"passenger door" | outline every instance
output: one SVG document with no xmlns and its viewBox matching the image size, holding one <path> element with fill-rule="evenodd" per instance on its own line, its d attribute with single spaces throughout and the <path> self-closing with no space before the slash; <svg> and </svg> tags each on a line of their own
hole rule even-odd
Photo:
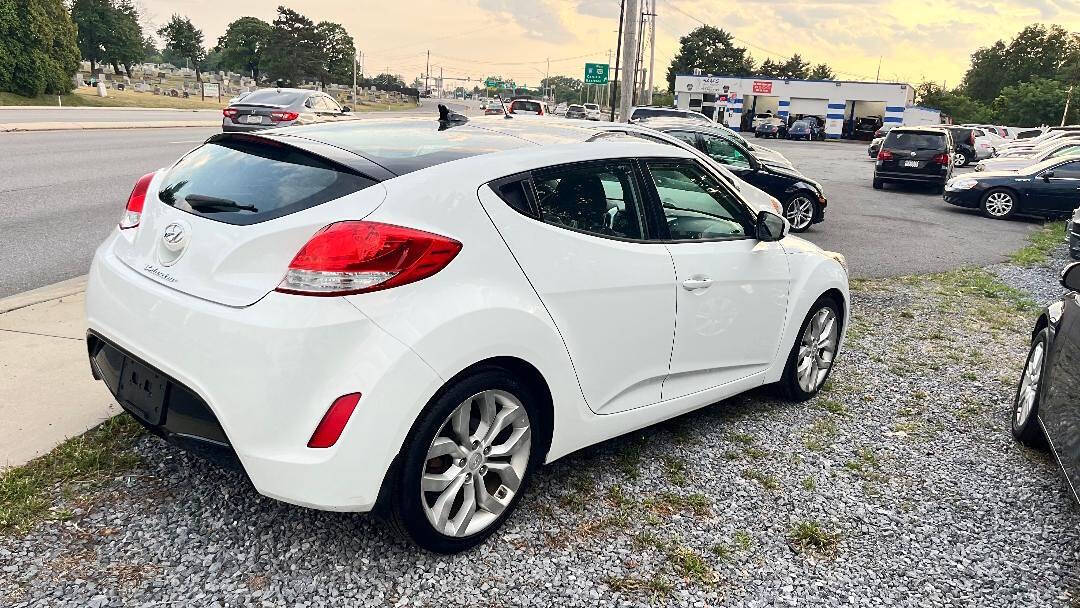
<svg viewBox="0 0 1080 608">
<path fill-rule="evenodd" d="M 675 266 L 677 284 L 675 337 L 668 379 L 664 382 L 662 396 L 666 400 L 729 383 L 766 370 L 776 359 L 787 315 L 790 275 L 786 254 L 779 242 L 759 242 L 754 236 L 755 216 L 738 197 L 697 162 L 689 159 L 645 160 L 653 205 L 659 205 L 665 218 L 666 238 Z"/>
<path fill-rule="evenodd" d="M 663 243 L 646 241 L 650 231 L 642 212 L 641 184 L 631 160 L 608 160 L 557 166 L 531 172 L 531 177 L 512 177 L 481 189 L 481 201 L 560 331 L 574 365 L 584 397 L 593 411 L 610 414 L 659 402 L 662 383 L 667 374 L 675 325 L 675 274 L 670 254 Z"/>
<path fill-rule="evenodd" d="M 1080 205 L 1080 161 L 1071 161 L 1051 168 L 1040 174 L 1031 185 L 1032 189 L 1032 207 L 1050 212 L 1070 213 Z M 1047 177 L 1051 172 L 1053 176 Z"/>
</svg>

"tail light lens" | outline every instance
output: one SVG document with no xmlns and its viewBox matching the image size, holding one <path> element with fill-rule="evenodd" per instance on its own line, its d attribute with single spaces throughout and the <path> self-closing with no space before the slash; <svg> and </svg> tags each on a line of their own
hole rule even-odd
<svg viewBox="0 0 1080 608">
<path fill-rule="evenodd" d="M 933 158 L 931 162 L 943 165 L 948 165 L 950 162 L 950 158 L 948 153 L 941 153 Z"/>
<path fill-rule="evenodd" d="M 360 221 L 347 221 L 332 224 L 320 230 L 301 249 L 293 259 L 277 291 L 291 294 L 321 296 L 339 296 L 382 290 L 418 281 L 436 274 L 450 263 L 463 247 L 461 243 L 448 237 L 394 225 Z"/>
<path fill-rule="evenodd" d="M 139 225 L 148 187 L 154 177 L 155 173 L 150 173 L 139 178 L 129 196 L 124 213 L 119 223 L 119 229 L 125 229 L 134 228 Z"/>
<path fill-rule="evenodd" d="M 272 111 L 269 116 L 273 122 L 286 122 L 296 120 L 299 115 L 297 112 L 287 111 Z"/>
<path fill-rule="evenodd" d="M 313 433 L 307 445 L 310 448 L 327 448 L 333 446 L 338 440 L 361 397 L 361 393 L 352 393 L 337 398 L 332 404 Z"/>
<path fill-rule="evenodd" d="M 976 142 L 976 138 L 974 132 L 972 131 L 969 136 L 969 143 L 973 146 L 974 146 Z"/>
<path fill-rule="evenodd" d="M 884 149 L 880 149 L 877 158 L 879 160 L 893 160 L 893 155 L 890 150 Z"/>
<path fill-rule="evenodd" d="M 225 108 L 222 110 L 223 116 L 227 117 L 231 119 L 235 118 L 238 114 L 238 110 L 231 108 Z"/>
</svg>

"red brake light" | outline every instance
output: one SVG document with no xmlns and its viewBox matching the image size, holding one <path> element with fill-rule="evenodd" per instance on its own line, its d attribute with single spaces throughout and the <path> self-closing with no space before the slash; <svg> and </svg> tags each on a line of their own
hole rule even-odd
<svg viewBox="0 0 1080 608">
<path fill-rule="evenodd" d="M 976 143 L 976 138 L 974 132 L 972 131 L 969 136 L 969 142 L 973 147 Z"/>
<path fill-rule="evenodd" d="M 269 116 L 273 122 L 284 122 L 296 120 L 299 115 L 297 112 L 287 111 L 272 111 Z"/>
<path fill-rule="evenodd" d="M 346 424 L 350 418 L 361 396 L 359 392 L 338 397 L 332 404 L 313 433 L 307 445 L 310 448 L 327 448 L 333 446 L 339 438 Z"/>
<path fill-rule="evenodd" d="M 879 151 L 877 158 L 879 160 L 893 160 L 893 154 L 888 150 L 882 148 Z"/>
<path fill-rule="evenodd" d="M 238 110 L 231 108 L 225 108 L 222 110 L 223 116 L 227 117 L 231 119 L 236 117 L 238 114 Z"/>
<path fill-rule="evenodd" d="M 948 153 L 941 153 L 933 158 L 932 162 L 944 165 L 950 164 L 950 159 Z"/>
<path fill-rule="evenodd" d="M 119 229 L 127 229 L 136 227 L 140 224 L 141 214 L 144 206 L 146 193 L 155 173 L 150 173 L 139 178 L 129 196 L 124 213 L 119 223 Z"/>
<path fill-rule="evenodd" d="M 418 281 L 436 274 L 450 263 L 462 248 L 461 242 L 440 235 L 393 225 L 362 221 L 345 221 L 326 226 L 314 235 L 294 257 L 277 291 L 300 295 L 335 296 L 355 294 L 386 289 Z"/>
</svg>

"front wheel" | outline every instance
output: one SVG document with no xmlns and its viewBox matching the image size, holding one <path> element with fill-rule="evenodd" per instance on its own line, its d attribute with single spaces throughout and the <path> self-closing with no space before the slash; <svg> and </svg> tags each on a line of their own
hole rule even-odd
<svg viewBox="0 0 1080 608">
<path fill-rule="evenodd" d="M 796 194 L 787 201 L 784 208 L 785 215 L 791 227 L 791 231 L 798 233 L 805 232 L 811 225 L 815 216 L 816 210 L 816 204 L 808 195 L 800 194 Z"/>
<path fill-rule="evenodd" d="M 515 508 L 533 472 L 540 464 L 540 451 L 534 430 L 540 419 L 536 392 L 500 368 L 488 368 L 466 377 L 453 385 L 430 404 L 415 425 L 403 450 L 389 498 L 390 522 L 399 533 L 423 548 L 437 553 L 455 553 L 469 549 L 482 542 L 500 526 Z"/>
<path fill-rule="evenodd" d="M 963 167 L 967 165 L 970 161 L 966 155 L 966 154 L 960 151 L 956 151 L 953 158 L 954 166 Z"/>
<path fill-rule="evenodd" d="M 1015 397 L 1011 425 L 1012 434 L 1017 440 L 1030 447 L 1042 447 L 1046 445 L 1045 436 L 1038 421 L 1038 412 L 1040 391 L 1048 343 L 1048 328 L 1043 328 L 1034 337 Z"/>
<path fill-rule="evenodd" d="M 841 306 L 831 298 L 823 295 L 811 308 L 801 327 L 797 338 L 790 352 L 779 387 L 787 397 L 796 401 L 805 401 L 815 396 L 830 374 L 839 343 L 841 324 Z"/>
<path fill-rule="evenodd" d="M 983 198 L 981 205 L 984 215 L 993 219 L 1006 219 L 1012 215 L 1016 209 L 1016 197 L 1011 191 L 998 189 L 989 191 Z"/>
</svg>

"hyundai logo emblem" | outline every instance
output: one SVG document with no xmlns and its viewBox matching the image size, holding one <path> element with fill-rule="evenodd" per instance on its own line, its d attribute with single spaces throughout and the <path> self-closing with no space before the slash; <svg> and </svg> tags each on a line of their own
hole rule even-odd
<svg viewBox="0 0 1080 608">
<path fill-rule="evenodd" d="M 178 244 L 184 239 L 185 233 L 184 227 L 178 223 L 175 222 L 168 225 L 165 229 L 162 237 L 165 242 L 169 244 Z"/>
</svg>

